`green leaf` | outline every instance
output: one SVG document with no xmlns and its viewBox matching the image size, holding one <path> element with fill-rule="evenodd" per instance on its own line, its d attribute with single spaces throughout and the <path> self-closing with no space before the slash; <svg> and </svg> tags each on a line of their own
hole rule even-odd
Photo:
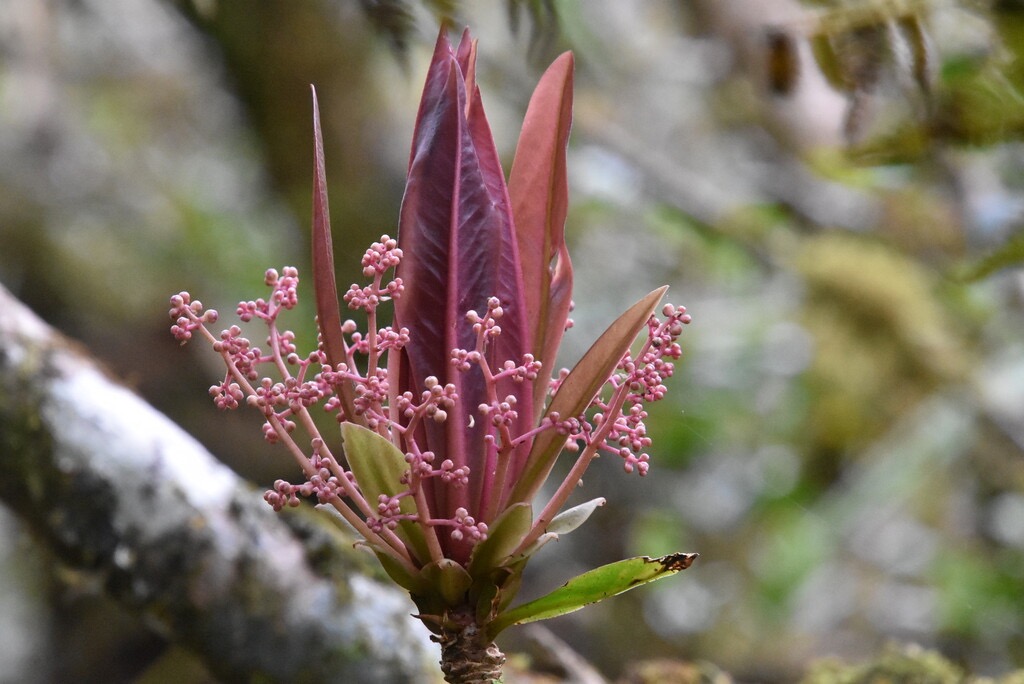
<svg viewBox="0 0 1024 684">
<path fill-rule="evenodd" d="M 380 495 L 394 496 L 405 489 L 400 480 L 408 467 L 403 453 L 387 439 L 368 429 L 352 423 L 344 422 L 340 427 L 346 457 L 350 468 L 363 495 L 372 508 L 376 507 Z M 430 557 L 423 531 L 414 520 L 402 520 L 394 532 L 421 561 Z M 412 497 L 403 497 L 400 501 L 400 509 L 403 514 L 415 515 L 417 511 Z"/>
<path fill-rule="evenodd" d="M 423 595 L 429 591 L 429 586 L 422 576 L 411 574 L 403 564 L 387 553 L 373 548 L 375 554 L 386 573 L 394 582 L 414 595 Z"/>
<path fill-rule="evenodd" d="M 507 558 L 518 546 L 531 529 L 533 520 L 532 507 L 529 503 L 519 503 L 511 506 L 502 513 L 489 528 L 487 538 L 474 547 L 468 568 L 469 574 L 474 578 L 485 578 Z"/>
<path fill-rule="evenodd" d="M 570 580 L 561 587 L 543 597 L 519 606 L 496 617 L 487 627 L 488 638 L 492 638 L 508 627 L 563 615 L 573 612 L 587 605 L 624 592 L 636 587 L 676 573 L 689 567 L 698 556 L 694 553 L 678 553 L 658 558 L 638 557 L 620 561 L 591 570 Z"/>
<path fill-rule="evenodd" d="M 445 558 L 427 565 L 421 571 L 422 578 L 433 587 L 447 605 L 453 607 L 464 605 L 466 593 L 472 584 L 472 579 L 463 567 L 453 560 Z"/>
<path fill-rule="evenodd" d="M 548 407 L 545 415 L 556 413 L 563 419 L 578 416 L 584 412 L 607 380 L 624 354 L 646 324 L 667 289 L 663 286 L 645 296 L 619 317 L 590 348 L 565 379 Z M 511 501 L 531 501 L 547 477 L 564 445 L 565 438 L 555 430 L 546 430 L 536 437 L 525 467 L 511 495 Z"/>
</svg>

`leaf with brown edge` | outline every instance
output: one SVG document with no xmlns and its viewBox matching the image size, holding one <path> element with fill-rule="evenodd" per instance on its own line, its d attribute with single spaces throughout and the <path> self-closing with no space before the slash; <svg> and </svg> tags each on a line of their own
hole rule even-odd
<svg viewBox="0 0 1024 684">
<path fill-rule="evenodd" d="M 624 592 L 634 588 L 675 574 L 690 567 L 699 554 L 693 553 L 675 553 L 658 558 L 636 557 L 616 562 L 591 570 L 571 579 L 567 583 L 546 595 L 498 615 L 487 627 L 487 636 L 490 640 L 507 627 L 550 618 L 573 612 L 587 605 Z"/>
<path fill-rule="evenodd" d="M 546 411 L 545 416 L 557 413 L 563 420 L 583 414 L 647 322 L 668 288 L 663 286 L 642 298 L 610 325 L 564 379 Z M 511 501 L 531 501 L 547 477 L 564 445 L 565 437 L 556 430 L 545 430 L 535 438 L 526 466 L 512 493 Z"/>
<path fill-rule="evenodd" d="M 314 143 L 314 174 L 312 208 L 312 262 L 318 326 L 324 352 L 330 365 L 334 367 L 346 361 L 335 273 L 323 144 L 319 110 L 315 87 L 311 85 L 313 109 Z M 364 425 L 365 419 L 356 413 L 354 406 L 354 390 L 351 382 L 343 382 L 336 388 L 346 419 Z"/>
<path fill-rule="evenodd" d="M 568 51 L 556 59 L 543 75 L 531 97 L 516 150 L 508 184 L 516 230 L 526 298 L 527 327 L 531 335 L 531 351 L 548 371 L 553 367 L 569 313 L 573 278 L 573 271 L 564 239 L 564 228 L 568 205 L 566 150 L 572 120 L 574 58 Z M 542 409 L 547 390 L 546 383 L 535 383 L 533 391 L 536 419 Z"/>
</svg>

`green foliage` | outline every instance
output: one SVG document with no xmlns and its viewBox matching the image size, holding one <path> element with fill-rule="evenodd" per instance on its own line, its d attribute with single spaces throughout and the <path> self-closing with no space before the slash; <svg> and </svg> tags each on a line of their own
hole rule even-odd
<svg viewBox="0 0 1024 684">
<path fill-rule="evenodd" d="M 979 281 L 1001 270 L 1024 264 L 1024 232 L 1019 232 L 989 254 L 971 263 L 964 265 L 957 274 L 959 279 L 966 282 Z"/>
<path fill-rule="evenodd" d="M 830 451 L 874 437 L 894 418 L 907 411 L 940 382 L 955 379 L 964 372 L 966 360 L 957 344 L 954 327 L 937 299 L 935 281 L 921 265 L 878 242 L 836 233 L 806 240 L 794 263 L 808 286 L 803 320 L 817 341 L 817 353 L 806 382 L 815 396 L 808 421 L 818 448 Z"/>
<path fill-rule="evenodd" d="M 1019 551 L 1002 551 L 996 559 L 981 556 L 978 549 L 966 549 L 950 549 L 941 556 L 932 571 L 942 596 L 940 607 L 944 628 L 950 633 L 972 637 L 983 638 L 986 632 L 993 635 L 1000 633 L 1006 635 L 1019 633 L 1022 626 L 1020 617 L 1024 612 L 1024 602 L 1020 590 L 1020 578 L 1024 570 L 1024 555 Z"/>
<path fill-rule="evenodd" d="M 901 647 L 890 645 L 876 662 L 860 665 L 845 665 L 837 661 L 824 661 L 815 665 L 803 680 L 801 684 L 965 684 L 968 680 L 963 671 L 937 652 L 914 646 Z"/>
</svg>

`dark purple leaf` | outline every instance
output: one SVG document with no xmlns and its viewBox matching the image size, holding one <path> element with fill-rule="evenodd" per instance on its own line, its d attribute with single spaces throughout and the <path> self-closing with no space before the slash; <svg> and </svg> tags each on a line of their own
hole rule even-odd
<svg viewBox="0 0 1024 684">
<path fill-rule="evenodd" d="M 490 356 L 497 366 L 509 357 L 519 363 L 525 339 L 521 279 L 507 193 L 478 93 L 467 94 L 461 67 L 442 31 L 429 69 L 414 135 L 408 180 L 400 220 L 400 242 L 405 256 L 398 272 L 405 284 L 405 294 L 395 302 L 395 324 L 409 328 L 411 340 L 395 363 L 403 371 L 399 391 L 419 391 L 428 375 L 456 385 L 460 399 L 445 423 L 424 425 L 425 444 L 439 458 L 471 466 L 470 488 L 448 492 L 445 487 L 433 487 L 433 512 L 450 517 L 459 506 L 475 515 L 483 483 L 488 478 L 483 420 L 469 427 L 479 404 L 487 400 L 481 371 L 476 367 L 463 374 L 450 365 L 450 351 L 455 348 L 475 348 L 475 336 L 464 317 L 470 309 L 483 313 L 490 295 L 501 298 L 506 315 L 501 321 L 503 333 Z M 467 51 L 464 59 L 471 62 L 472 52 Z"/>
</svg>

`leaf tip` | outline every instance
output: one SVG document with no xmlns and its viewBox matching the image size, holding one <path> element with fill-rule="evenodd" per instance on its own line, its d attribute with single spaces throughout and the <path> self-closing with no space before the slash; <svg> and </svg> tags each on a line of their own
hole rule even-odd
<svg viewBox="0 0 1024 684">
<path fill-rule="evenodd" d="M 677 572 L 689 568 L 700 555 L 697 553 L 686 553 L 680 552 L 650 560 L 660 564 L 665 572 Z"/>
</svg>

